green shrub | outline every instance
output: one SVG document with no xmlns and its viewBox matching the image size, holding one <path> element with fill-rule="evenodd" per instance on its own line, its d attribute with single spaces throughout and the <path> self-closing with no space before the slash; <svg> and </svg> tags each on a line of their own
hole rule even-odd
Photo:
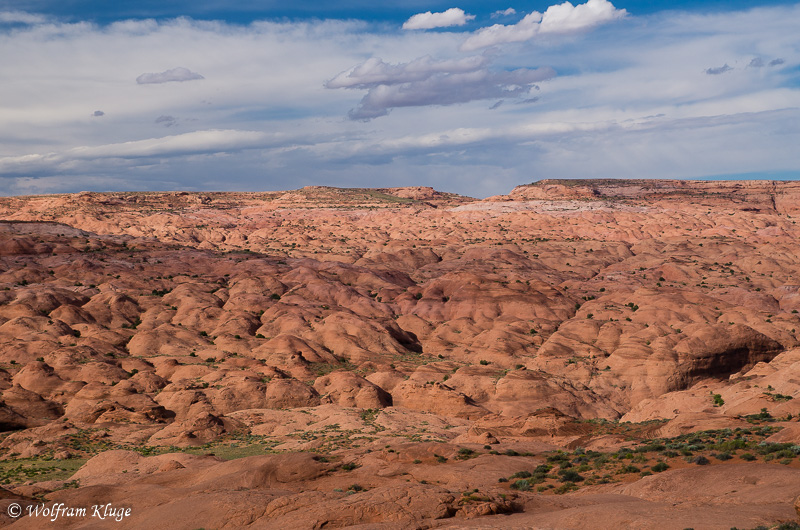
<svg viewBox="0 0 800 530">
<path fill-rule="evenodd" d="M 563 494 L 580 488 L 574 483 L 572 482 L 566 482 L 554 490 L 554 493 L 559 494 Z"/>
<path fill-rule="evenodd" d="M 577 471 L 569 469 L 567 470 L 563 470 L 559 472 L 559 480 L 562 482 L 569 482 L 571 483 L 583 481 L 584 477 L 580 475 Z"/>
<path fill-rule="evenodd" d="M 516 490 L 523 491 L 528 491 L 532 488 L 531 487 L 530 483 L 526 480 L 522 479 L 520 479 L 511 484 L 511 488 Z"/>
<path fill-rule="evenodd" d="M 475 455 L 475 451 L 471 449 L 467 448 L 460 448 L 458 452 L 458 454 L 457 458 L 464 460 L 469 458 Z"/>
<path fill-rule="evenodd" d="M 662 472 L 667 470 L 670 466 L 664 462 L 658 462 L 651 467 L 651 470 L 655 472 Z"/>
</svg>

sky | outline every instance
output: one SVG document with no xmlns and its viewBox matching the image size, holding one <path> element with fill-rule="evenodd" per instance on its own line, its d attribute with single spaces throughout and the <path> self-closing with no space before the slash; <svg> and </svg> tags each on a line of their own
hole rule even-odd
<svg viewBox="0 0 800 530">
<path fill-rule="evenodd" d="M 0 195 L 101 191 L 199 190 L 248 191 L 294 189 L 308 185 L 355 187 L 426 186 L 477 197 L 506 193 L 516 185 L 547 178 L 799 179 L 800 171 L 800 3 L 783 1 L 589 0 L 579 3 L 408 0 L 385 3 L 364 0 L 287 2 L 274 0 L 210 1 L 0 0 Z"/>
</svg>

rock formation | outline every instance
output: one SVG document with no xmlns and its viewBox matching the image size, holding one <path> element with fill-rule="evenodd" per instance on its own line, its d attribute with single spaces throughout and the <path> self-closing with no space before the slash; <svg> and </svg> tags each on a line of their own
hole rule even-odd
<svg viewBox="0 0 800 530">
<path fill-rule="evenodd" d="M 267 193 L 102 193 L 0 198 L 0 451 L 2 523 L 15 528 L 41 528 L 35 516 L 8 517 L 11 502 L 27 507 L 37 502 L 131 507 L 127 527 L 312 528 L 369 525 L 381 528 L 543 527 L 572 528 L 747 528 L 797 520 L 796 499 L 800 484 L 800 314 L 800 183 L 748 181 L 578 180 L 544 181 L 517 187 L 508 195 L 478 200 L 426 188 L 345 189 L 318 187 Z M 62 520 L 65 528 L 79 527 L 90 519 Z"/>
</svg>

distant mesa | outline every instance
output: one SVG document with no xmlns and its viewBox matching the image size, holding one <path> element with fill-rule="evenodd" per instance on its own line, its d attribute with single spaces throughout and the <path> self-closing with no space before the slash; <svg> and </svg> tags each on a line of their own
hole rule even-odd
<svg viewBox="0 0 800 530">
<path fill-rule="evenodd" d="M 713 205 L 735 204 L 745 211 L 770 211 L 784 214 L 800 211 L 800 181 L 769 181 L 765 180 L 717 181 L 650 179 L 545 179 L 530 184 L 517 186 L 509 194 L 490 197 L 487 201 L 556 200 L 600 200 L 645 201 L 650 202 L 664 200 Z"/>
</svg>

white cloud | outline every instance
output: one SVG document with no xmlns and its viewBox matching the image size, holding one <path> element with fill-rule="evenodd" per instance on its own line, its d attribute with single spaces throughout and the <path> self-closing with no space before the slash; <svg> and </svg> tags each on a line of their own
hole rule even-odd
<svg viewBox="0 0 800 530">
<path fill-rule="evenodd" d="M 0 23 L 16 24 L 41 24 L 47 21 L 47 18 L 41 15 L 29 13 L 21 11 L 0 11 Z"/>
<path fill-rule="evenodd" d="M 505 43 L 522 42 L 530 40 L 540 34 L 547 34 L 568 33 L 580 31 L 624 17 L 628 12 L 624 9 L 617 9 L 607 0 L 589 0 L 584 4 L 574 5 L 569 2 L 550 6 L 543 14 L 535 11 L 527 15 L 515 25 L 504 25 L 498 24 L 478 30 L 461 45 L 461 51 L 469 51 Z"/>
<path fill-rule="evenodd" d="M 267 146 L 279 137 L 258 131 L 206 130 L 176 135 L 117 143 L 75 147 L 62 152 L 5 157 L 0 158 L 0 173 L 16 173 L 26 166 L 55 166 L 83 160 L 114 159 L 112 158 L 129 159 L 156 157 L 172 157 L 203 153 L 226 153 Z"/>
<path fill-rule="evenodd" d="M 578 31 L 624 17 L 628 12 L 624 9 L 617 9 L 607 0 L 589 0 L 585 3 L 574 6 L 569 2 L 550 6 L 545 12 L 541 21 L 541 33 L 564 33 Z"/>
<path fill-rule="evenodd" d="M 266 133 L 257 131 L 223 130 L 201 130 L 183 134 L 164 137 L 94 146 L 84 146 L 73 148 L 64 154 L 65 158 L 85 159 L 108 158 L 128 158 L 162 156 L 176 156 L 204 152 L 227 152 L 256 147 L 264 146 L 272 136 Z"/>
<path fill-rule="evenodd" d="M 508 8 L 504 10 L 499 10 L 494 12 L 491 14 L 491 18 L 497 18 L 506 16 L 510 16 L 515 14 L 518 12 L 513 8 Z"/>
<path fill-rule="evenodd" d="M 159 84 L 173 82 L 180 82 L 205 79 L 203 76 L 188 69 L 183 67 L 177 67 L 158 73 L 148 73 L 142 74 L 136 78 L 137 84 Z"/>
<path fill-rule="evenodd" d="M 472 72 L 485 67 L 490 63 L 487 56 L 472 56 L 461 59 L 445 60 L 434 60 L 429 56 L 425 56 L 407 63 L 403 63 L 394 65 L 385 63 L 382 59 L 374 57 L 336 76 L 324 85 L 328 88 L 369 88 L 383 84 L 392 84 L 405 83 L 424 80 L 435 74 Z"/>
<path fill-rule="evenodd" d="M 402 29 L 409 30 L 430 29 L 444 27 L 460 26 L 465 25 L 468 21 L 473 20 L 476 16 L 466 14 L 461 8 L 451 8 L 443 12 L 433 13 L 429 11 L 424 13 L 420 13 L 412 16 L 403 24 Z"/>
<path fill-rule="evenodd" d="M 531 39 L 539 33 L 542 14 L 535 11 L 526 16 L 516 24 L 512 25 L 504 25 L 498 24 L 485 28 L 480 29 L 467 39 L 460 47 L 460 51 L 473 51 L 482 48 L 504 43 L 517 42 L 523 42 Z"/>
</svg>

